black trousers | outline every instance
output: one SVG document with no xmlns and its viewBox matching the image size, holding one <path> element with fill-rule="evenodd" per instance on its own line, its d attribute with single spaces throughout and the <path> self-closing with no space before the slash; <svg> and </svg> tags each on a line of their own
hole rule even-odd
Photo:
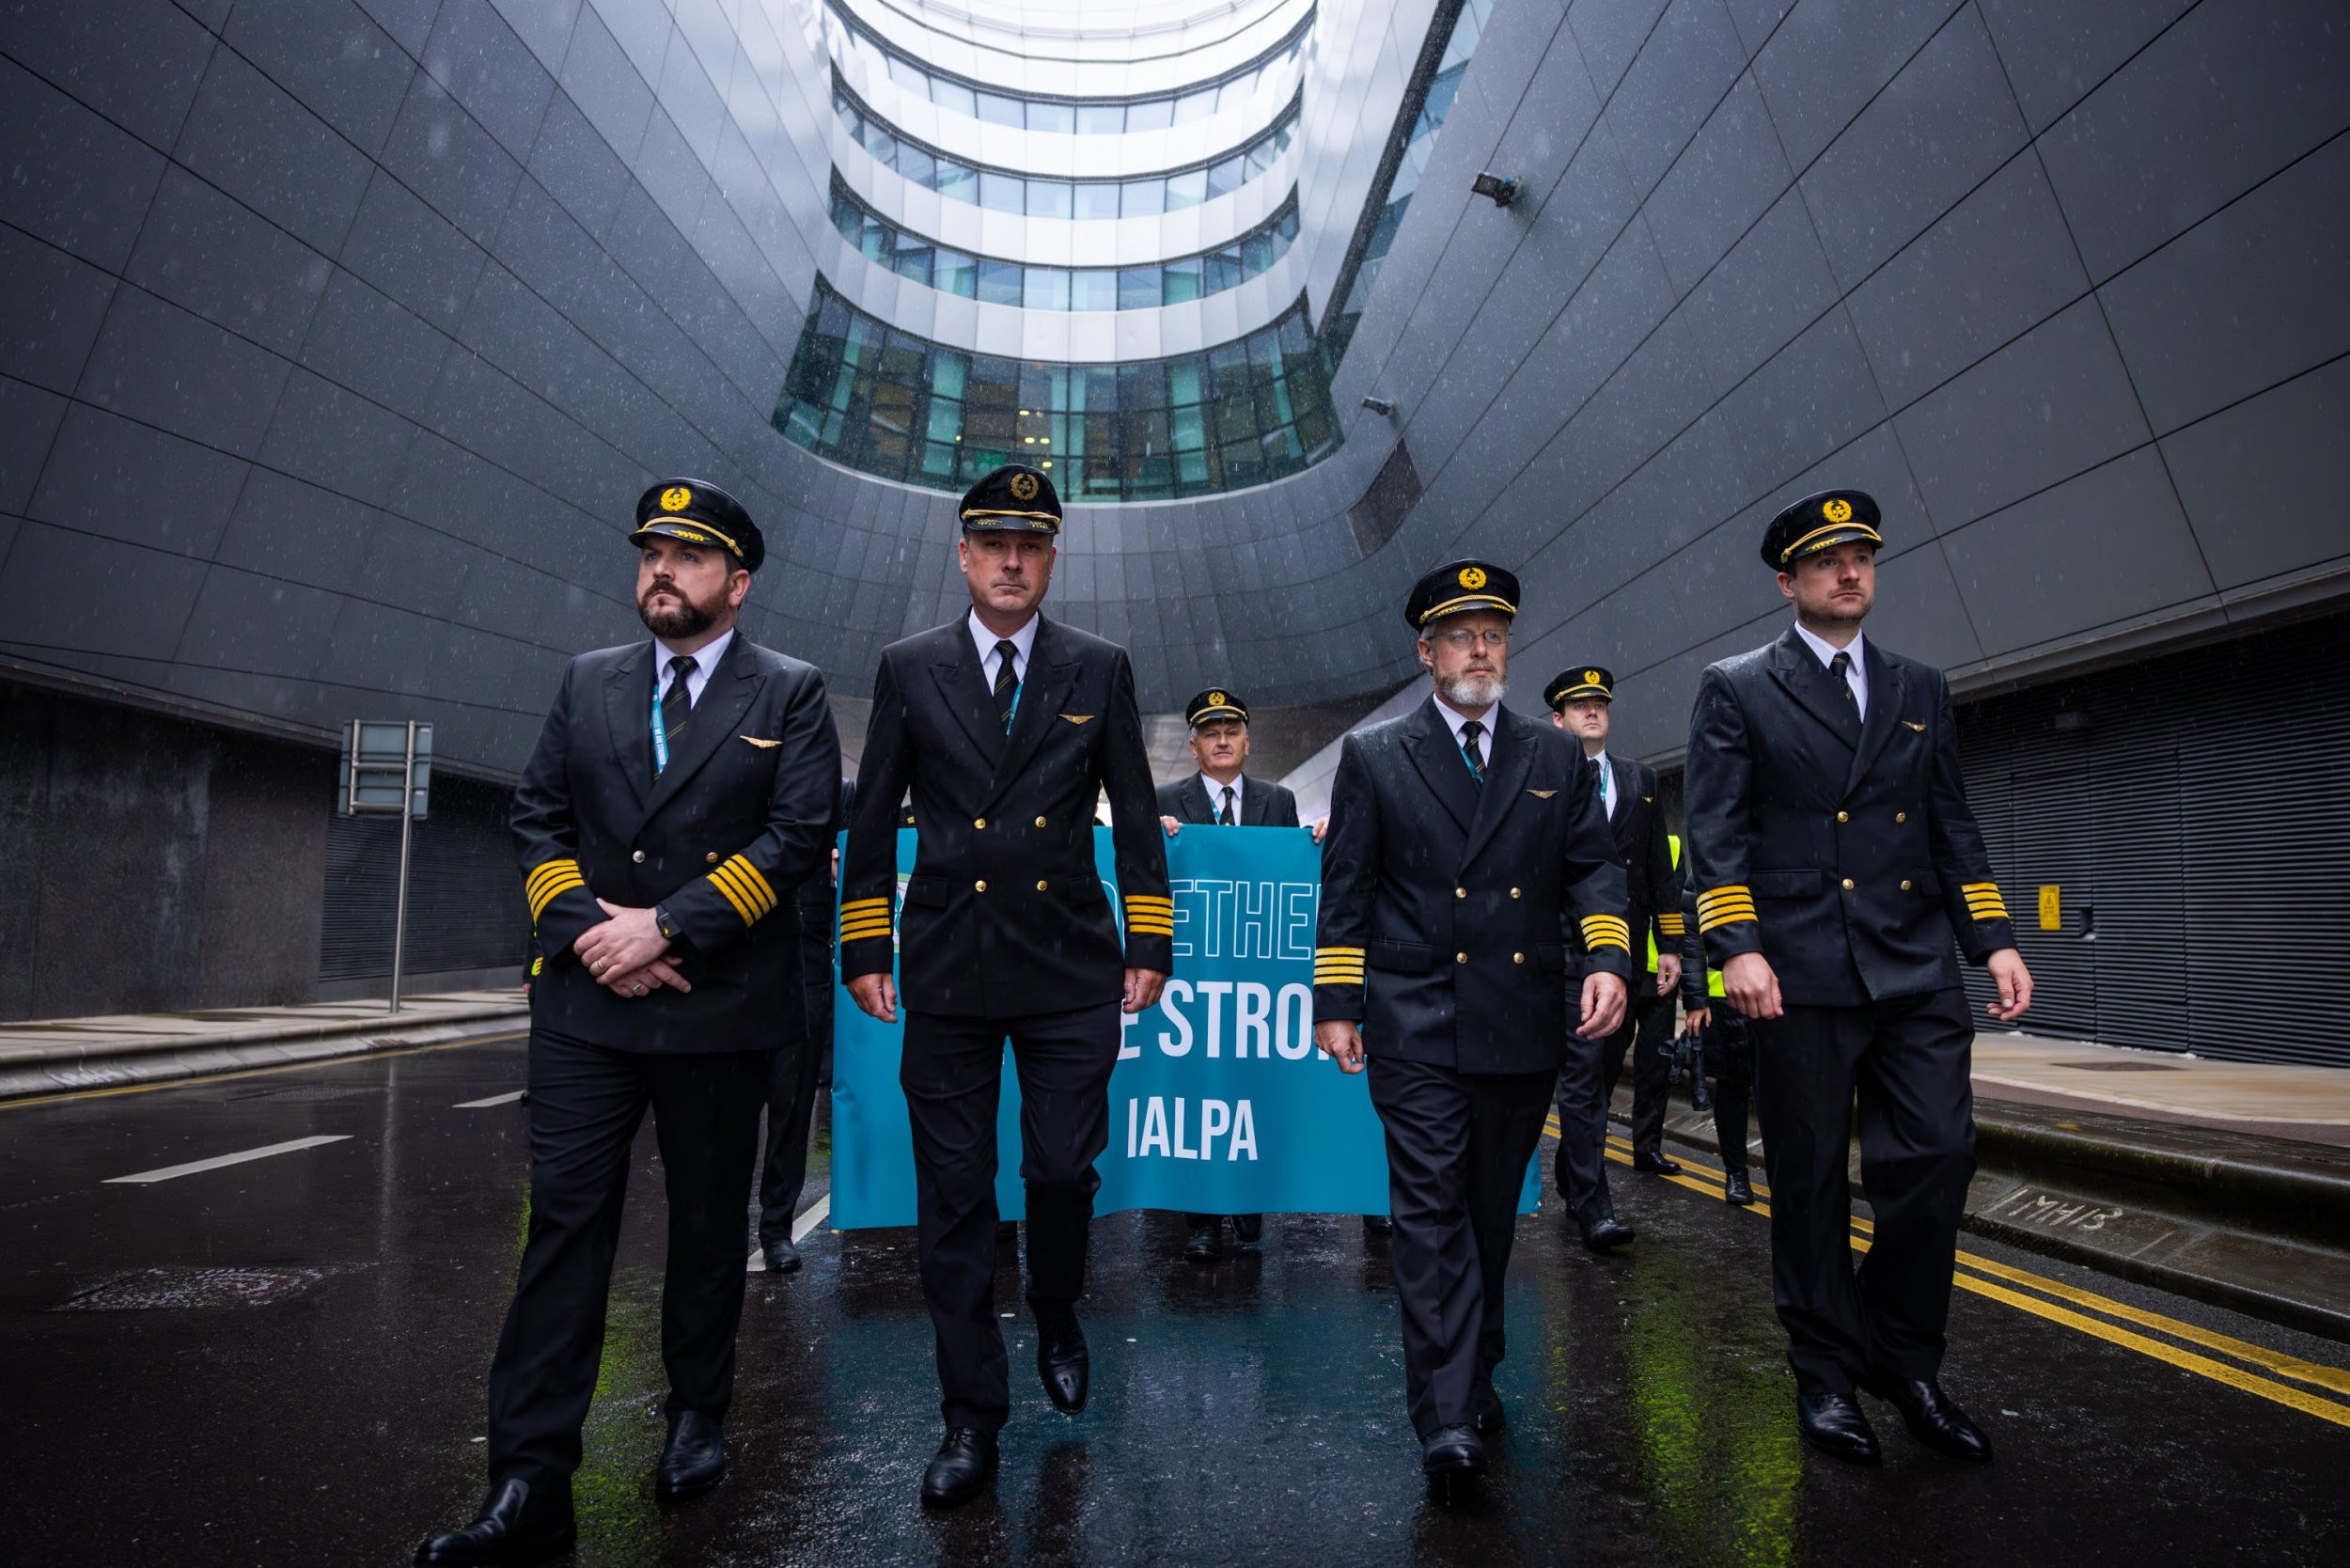
<svg viewBox="0 0 2350 1568">
<path fill-rule="evenodd" d="M 1722 998 L 1710 998 L 1709 1024 L 1701 1033 L 1702 1069 L 1714 1081 L 1714 1121 L 1719 1153 L 1727 1168 L 1747 1168 L 1755 1053 L 1748 1022 Z"/>
<path fill-rule="evenodd" d="M 569 1477 L 581 1464 L 581 1429 L 591 1401 L 603 1346 L 607 1297 L 629 1178 L 632 1145 L 649 1106 L 652 1111 L 666 1182 L 668 1227 L 662 1313 L 662 1354 L 671 1386 L 666 1409 L 724 1413 L 730 1400 L 744 1281 L 743 1204 L 750 1183 L 770 1052 L 681 1054 L 625 1053 L 539 1030 L 527 1045 L 531 1213 L 519 1278 L 491 1370 L 488 1463 L 493 1482 L 518 1476 L 538 1484 Z"/>
<path fill-rule="evenodd" d="M 1391 1260 L 1401 1310 L 1409 1414 L 1422 1440 L 1438 1428 L 1473 1422 L 1473 1389 L 1504 1359 L 1504 1283 L 1527 1166 L 1539 1141 L 1550 1098 L 1551 1073 L 1473 1074 L 1436 1065 L 1373 1056 L 1368 1060 L 1369 1092 L 1384 1127 L 1390 1179 Z"/>
<path fill-rule="evenodd" d="M 1629 1051 L 1634 1064 L 1633 1143 L 1637 1152 L 1659 1152 L 1670 1070 L 1670 1040 L 1675 998 L 1656 995 L 1653 974 L 1638 980 L 1622 1025 L 1607 1039 L 1593 1043 L 1571 1035 L 1556 1091 L 1561 1134 L 1554 1163 L 1554 1180 L 1566 1209 L 1585 1227 L 1613 1214 L 1605 1157 L 1608 1106 Z"/>
<path fill-rule="evenodd" d="M 833 1030 L 836 980 L 827 913 L 802 913 L 807 923 L 801 940 L 801 964 L 807 1028 L 799 1045 L 776 1051 L 767 1086 L 765 1146 L 760 1184 L 760 1210 L 759 1231 L 761 1247 L 790 1240 L 806 1180 L 813 1107 Z"/>
<path fill-rule="evenodd" d="M 1972 1027 L 1962 990 L 1953 988 L 1857 1007 L 1789 1007 L 1778 1019 L 1749 1021 L 1756 1037 L 1756 1097 L 1771 1189 L 1774 1296 L 1790 1339 L 1790 1359 L 1803 1391 L 1847 1393 L 1871 1372 L 1931 1380 L 1943 1357 L 1957 1232 L 1975 1164 L 1970 1074 Z M 1871 1248 L 1856 1273 L 1852 1258 L 1847 1166 L 1856 1092 L 1862 1182 L 1874 1219 Z"/>
<path fill-rule="evenodd" d="M 1039 1309 L 1072 1307 L 1083 1291 L 1092 1200 L 1101 1184 L 1094 1164 L 1107 1141 L 1107 1087 L 1120 1042 L 1119 1003 L 1003 1020 L 905 1013 L 901 1077 L 909 1108 L 916 1178 L 920 1276 L 934 1326 L 943 1413 L 947 1426 L 999 1431 L 1010 1414 L 1007 1357 L 995 1305 L 996 1129 L 1004 1044 L 1009 1037 L 1022 1096 L 1023 1177 L 1026 1191 L 1027 1300 Z"/>
</svg>

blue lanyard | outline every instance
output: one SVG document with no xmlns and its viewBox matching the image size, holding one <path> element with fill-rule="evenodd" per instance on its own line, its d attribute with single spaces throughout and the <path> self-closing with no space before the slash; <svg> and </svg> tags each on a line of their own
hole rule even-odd
<svg viewBox="0 0 2350 1568">
<path fill-rule="evenodd" d="M 650 728 L 656 763 L 656 776 L 665 771 L 669 758 L 669 748 L 662 717 L 662 694 L 657 669 L 650 707 Z M 675 679 L 686 679 L 682 674 Z"/>
</svg>

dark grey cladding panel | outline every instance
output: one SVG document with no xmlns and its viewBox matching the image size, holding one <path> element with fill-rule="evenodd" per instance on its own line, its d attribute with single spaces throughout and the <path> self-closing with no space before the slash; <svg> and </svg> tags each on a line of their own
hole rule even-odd
<svg viewBox="0 0 2350 1568">
<path fill-rule="evenodd" d="M 1950 558 L 1939 542 L 1930 541 L 1920 547 L 1884 557 L 1879 563 L 1876 605 L 1869 623 L 1871 636 L 1894 651 L 1946 669 L 1974 662 L 1994 651 L 1981 635 L 1970 611 L 1971 599 L 1962 596 Z"/>
<path fill-rule="evenodd" d="M 166 173 L 124 274 L 128 280 L 282 355 L 292 355 L 300 346 L 334 268 L 326 258 L 176 165 Z"/>
<path fill-rule="evenodd" d="M 432 618 L 347 595 L 342 601 L 333 633 L 324 644 L 317 670 L 318 679 L 330 684 L 384 694 L 413 698 L 432 695 L 428 667 L 431 649 L 446 628 Z"/>
<path fill-rule="evenodd" d="M 1809 165 L 1951 16 L 1960 0 L 1807 0 L 1794 8 L 1753 59 L 1752 68 L 1788 156 L 1799 171 Z"/>
<path fill-rule="evenodd" d="M 666 54 L 656 91 L 657 97 L 697 155 L 706 163 L 714 161 L 720 127 L 728 115 L 726 105 L 711 76 L 715 73 L 725 80 L 730 61 L 722 55 L 702 55 L 691 39 L 674 39 Z M 728 27 L 723 17 L 715 17 L 718 26 Z"/>
<path fill-rule="evenodd" d="M 23 382 L 0 377 L 0 516 L 22 513 L 28 504 L 69 406 L 65 399 Z M 0 563 L 6 563 L 5 544 L 0 542 Z"/>
<path fill-rule="evenodd" d="M 420 53 L 443 0 L 357 0 L 362 8 L 412 55 Z"/>
<path fill-rule="evenodd" d="M 162 155 L 9 61 L 0 58 L 0 145 L 8 149 L 8 179 L 0 211 L 10 224 L 110 272 L 118 270 L 131 250 L 166 164 Z"/>
<path fill-rule="evenodd" d="M 379 517 L 369 535 L 358 580 L 363 597 L 444 619 L 455 619 L 468 595 L 473 560 L 480 552 L 463 536 L 427 526 L 387 513 Z"/>
<path fill-rule="evenodd" d="M 1751 75 L 1741 76 L 1642 207 L 1642 214 L 1676 289 L 1686 293 L 1793 182 L 1793 176 Z"/>
<path fill-rule="evenodd" d="M 1604 95 L 1612 91 L 1633 62 L 1666 8 L 1665 0 L 1573 0 L 1566 19 L 1581 48 L 1595 86 Z"/>
<path fill-rule="evenodd" d="M 298 356 L 302 366 L 405 417 L 413 419 L 423 417 L 452 339 L 404 306 L 343 271 L 335 270 L 332 274 Z"/>
<path fill-rule="evenodd" d="M 74 389 L 105 319 L 117 283 L 114 276 L 15 229 L 0 227 L 0 274 L 9 281 L 0 295 L 0 364 L 9 375 L 62 392 Z"/>
<path fill-rule="evenodd" d="M 2350 350 L 2350 138 L 2337 138 L 2109 282 L 2100 292 L 2116 338 L 2155 431 L 2170 431 Z"/>
<path fill-rule="evenodd" d="M 575 24 L 582 8 L 582 0 L 488 0 L 501 17 L 537 58 L 551 70 L 558 69 L 570 47 Z"/>
<path fill-rule="evenodd" d="M 443 330 L 452 330 L 470 298 L 486 260 L 482 250 L 389 174 L 378 171 L 366 193 L 348 239 L 337 256 L 339 264 Z"/>
<path fill-rule="evenodd" d="M 560 85 L 596 132 L 623 161 L 634 158 L 654 103 L 650 84 L 631 61 L 593 6 L 581 11 L 559 78 Z"/>
<path fill-rule="evenodd" d="M 1982 183 L 1942 220 L 1849 295 L 1847 306 L 1888 406 L 1899 409 L 2083 294 L 2089 284 L 2037 157 L 2027 150 Z"/>
<path fill-rule="evenodd" d="M 1976 13 L 1968 7 L 1944 26 L 1803 175 L 1800 184 L 1833 268 L 1846 288 L 1853 287 L 2025 145 L 2026 132 L 1989 38 Z"/>
<path fill-rule="evenodd" d="M 2084 299 L 1899 415 L 1896 424 L 1930 509 L 1943 531 L 1984 514 L 2146 442 L 2150 434 L 2095 302 Z"/>
<path fill-rule="evenodd" d="M 268 466 L 368 503 L 382 506 L 392 497 L 415 427 L 408 420 L 308 371 L 295 369 L 288 381 L 259 456 Z"/>
<path fill-rule="evenodd" d="M 223 37 L 225 42 L 368 155 L 381 154 L 415 70 L 415 58 L 351 0 L 240 0 L 230 14 Z"/>
<path fill-rule="evenodd" d="M 185 556 L 27 520 L 20 528 L 0 578 L 0 624 L 8 640 L 20 647 L 49 651 L 49 657 L 88 651 L 143 660 L 169 660 L 209 567 Z"/>
<path fill-rule="evenodd" d="M 85 401 L 242 456 L 252 457 L 260 447 L 289 369 L 286 361 L 177 306 L 135 288 L 118 290 L 75 394 Z"/>
<path fill-rule="evenodd" d="M 2350 556 L 2350 537 L 2342 526 L 2342 497 L 2350 493 L 2350 358 L 2338 360 L 2169 436 L 2162 443 L 2163 453 L 2215 580 L 2224 589 Z"/>
<path fill-rule="evenodd" d="M 1683 305 L 1678 314 L 1701 348 L 1716 395 L 1727 394 L 1824 313 L 1838 297 L 1835 281 L 1799 193 L 1790 191 L 1756 224 Z"/>
<path fill-rule="evenodd" d="M 1795 0 L 1726 0 L 1726 6 L 1740 35 L 1743 45 L 1750 56 L 1763 47 Z"/>
<path fill-rule="evenodd" d="M 2100 282 L 2156 247 L 2274 170 L 2338 133 L 2350 118 L 2350 31 L 2335 0 L 2207 0 L 2154 41 L 2042 137 L 2041 149 L 2093 278 Z"/>
<path fill-rule="evenodd" d="M 353 591 L 365 586 L 359 570 L 380 515 L 375 508 L 264 468 L 253 470 L 234 500 L 234 510 L 210 554 L 215 564 L 331 591 Z"/>
<path fill-rule="evenodd" d="M 521 175 L 521 165 L 431 75 L 416 72 L 383 155 L 383 166 L 477 244 L 486 245 L 502 219 Z"/>
<path fill-rule="evenodd" d="M 1537 110 L 1545 93 L 1537 77 L 1563 95 L 1574 92 L 1558 70 L 1571 70 L 1579 79 L 1580 95 L 1594 114 L 1598 104 L 1572 32 L 1563 25 L 1563 8 L 1557 5 L 1495 5 L 1489 12 L 1475 57 L 1492 62 L 1492 70 L 1482 65 L 1463 76 L 1462 92 L 1471 94 L 1491 118 L 1480 125 L 1489 151 L 1496 145 L 1515 149 L 1514 140 L 1495 144 L 1494 137 L 1515 113 Z M 1378 151 L 1375 133 L 1363 137 L 1374 158 Z"/>
<path fill-rule="evenodd" d="M 173 555 L 211 556 L 244 479 L 245 464 L 227 454 L 77 402 L 68 411 L 25 514 L 90 536 L 109 536 Z"/>
<path fill-rule="evenodd" d="M 443 6 L 420 57 L 425 70 L 483 127 L 517 159 L 527 159 L 555 89 L 554 79 L 543 65 L 487 0 L 456 0 Z"/>
<path fill-rule="evenodd" d="M 337 255 L 357 212 L 375 167 L 368 158 L 326 122 L 228 49 L 213 52 L 205 78 L 173 151 L 176 160 L 320 251 Z"/>
<path fill-rule="evenodd" d="M 1672 0 L 1608 100 L 1605 113 L 1636 189 L 1644 196 L 1655 186 L 1745 68 L 1746 55 L 1722 0 Z"/>
<path fill-rule="evenodd" d="M 2076 0 L 1977 0 L 2033 133 L 2042 132 L 2197 0 L 2103 0 L 2087 6 Z"/>
<path fill-rule="evenodd" d="M 618 212 L 621 196 L 632 177 L 626 165 L 611 149 L 567 93 L 557 93 L 548 106 L 526 165 L 529 175 L 589 232 L 598 232 L 610 223 Z"/>
<path fill-rule="evenodd" d="M 1884 418 L 1886 411 L 1844 310 L 1838 306 L 1721 402 L 1720 407 L 1750 488 L 1766 490 L 1843 446 Z"/>
<path fill-rule="evenodd" d="M 323 589 L 216 565 L 207 574 L 172 656 L 180 665 L 252 675 L 303 679 L 317 666 L 320 648 L 332 634 L 348 584 Z"/>
<path fill-rule="evenodd" d="M 1942 538 L 1986 652 L 1995 654 L 2048 643 L 2208 595 L 2214 586 L 2156 452 L 2149 446 Z"/>
<path fill-rule="evenodd" d="M 193 100 L 213 41 L 202 25 L 168 0 L 76 0 L 70 4 L 19 4 L 0 12 L 0 52 L 48 80 L 74 99 L 157 148 L 169 148 Z M 13 151 L 22 145 L 11 138 L 5 143 Z"/>
<path fill-rule="evenodd" d="M 1879 503 L 1888 552 L 1898 553 L 1934 535 L 1935 526 L 1892 423 L 1879 424 L 1768 490 L 1741 514 L 1731 527 L 1759 566 L 1761 545 L 1771 518 L 1790 502 L 1825 489 L 1849 488 L 1865 491 Z"/>
</svg>

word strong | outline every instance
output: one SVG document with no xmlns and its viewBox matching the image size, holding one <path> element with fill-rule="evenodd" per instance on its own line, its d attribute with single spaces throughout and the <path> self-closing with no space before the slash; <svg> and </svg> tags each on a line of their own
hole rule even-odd
<svg viewBox="0 0 2350 1568">
<path fill-rule="evenodd" d="M 1128 1098 L 1126 1154 L 1131 1159 L 1150 1157 L 1210 1161 L 1219 1158 L 1218 1144 L 1222 1140 L 1221 1159 L 1230 1162 L 1258 1160 L 1254 1110 L 1249 1100 L 1203 1099 L 1195 1104 L 1183 1098 L 1153 1095 L 1143 1099 Z M 1193 1128 L 1197 1133 L 1196 1146 L 1189 1136 Z"/>
</svg>

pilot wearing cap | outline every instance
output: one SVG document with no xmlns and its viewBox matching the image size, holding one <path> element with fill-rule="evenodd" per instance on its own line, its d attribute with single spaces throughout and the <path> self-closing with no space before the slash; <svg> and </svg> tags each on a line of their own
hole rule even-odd
<svg viewBox="0 0 2350 1568">
<path fill-rule="evenodd" d="M 683 1499 L 717 1484 L 728 1466 L 721 1427 L 731 1394 L 744 1282 L 744 1219 L 773 1057 L 807 1051 L 795 896 L 826 868 L 840 756 L 823 682 L 814 666 L 751 643 L 736 621 L 766 547 L 747 510 L 714 483 L 679 477 L 650 486 L 635 507 L 636 606 L 650 637 L 572 659 L 516 792 L 510 823 L 541 968 L 531 989 L 527 1111 L 531 1157 L 529 1223 L 517 1283 L 489 1376 L 488 1498 L 471 1525 L 423 1543 L 419 1563 L 528 1561 L 568 1546 L 574 1536 L 571 1486 L 598 1372 L 604 1312 L 636 1131 L 650 1108 L 659 1139 L 669 1217 L 663 1309 L 668 1435 L 652 1482 L 663 1499 Z"/>
<path fill-rule="evenodd" d="M 1705 669 L 1694 703 L 1684 777 L 1689 865 L 1703 950 L 1721 971 L 1728 1003 L 1749 1020 L 1756 1045 L 1755 1096 L 1771 1186 L 1774 1294 L 1796 1379 L 1798 1431 L 1816 1450 L 1868 1462 L 1880 1452 L 1857 1392 L 1888 1401 L 1922 1443 L 1961 1459 L 1988 1460 L 1988 1438 L 1940 1387 L 1956 1235 L 1974 1163 L 1970 1076 L 1972 1033 L 1957 957 L 1987 967 L 1999 994 L 1990 1015 L 2009 1023 L 2029 1007 L 2032 986 L 1963 785 L 1949 685 L 1939 668 L 1888 651 L 1861 630 L 1875 597 L 1881 516 L 1876 501 L 1857 490 L 1831 490 L 1792 503 L 1769 522 L 1761 553 L 1794 616 L 1778 639 Z M 1861 1173 L 1874 1221 L 1871 1248 L 1856 1272 L 1852 1262 L 1847 1161 L 1856 1090 Z"/>
<path fill-rule="evenodd" d="M 1279 783 L 1246 776 L 1244 770 L 1249 753 L 1248 709 L 1244 699 L 1228 688 L 1211 688 L 1195 695 L 1185 706 L 1189 748 L 1198 769 L 1184 778 L 1156 787 L 1156 801 L 1161 825 L 1170 839 L 1186 824 L 1238 826 L 1297 827 L 1300 823 L 1294 793 Z M 1223 1230 L 1226 1215 L 1188 1214 L 1185 1256 L 1192 1262 L 1210 1265 L 1224 1257 Z M 1238 1215 L 1230 1216 L 1236 1247 L 1253 1247 L 1262 1236 L 1262 1215 Z"/>
<path fill-rule="evenodd" d="M 1683 933 L 1679 874 L 1661 807 L 1658 775 L 1646 763 L 1608 752 L 1615 677 L 1602 665 L 1574 665 L 1552 680 L 1544 694 L 1555 725 L 1577 742 L 1603 803 L 1628 887 L 1628 920 L 1636 951 L 1645 949 L 1648 963 L 1637 970 L 1627 1019 L 1615 1034 L 1592 1050 L 1572 1041 L 1558 1086 L 1561 1136 L 1555 1162 L 1557 1187 L 1588 1248 L 1606 1251 L 1633 1240 L 1633 1229 L 1615 1219 L 1606 1169 L 1606 1109 L 1630 1051 L 1634 1066 L 1633 1141 L 1635 1168 L 1650 1174 L 1674 1175 L 1681 1168 L 1662 1154 L 1663 1112 L 1669 1085 L 1669 1049 Z"/>
<path fill-rule="evenodd" d="M 1589 768 L 1562 732 L 1503 707 L 1518 581 L 1493 562 L 1461 559 L 1420 578 L 1404 608 L 1434 692 L 1402 716 L 1350 733 L 1342 744 L 1324 845 L 1313 990 L 1317 1044 L 1349 1074 L 1362 1073 L 1385 1131 L 1392 1219 L 1391 1260 L 1402 1321 L 1408 1409 L 1433 1478 L 1486 1469 L 1484 1440 L 1505 1419 L 1493 1376 L 1504 1354 L 1503 1285 L 1523 1178 L 1543 1129 L 1568 1034 L 1604 1040 L 1622 1024 L 1631 966 L 1624 877 Z"/>
<path fill-rule="evenodd" d="M 967 614 L 882 651 L 841 874 L 840 967 L 857 1006 L 885 1023 L 904 1015 L 901 1074 L 913 1130 L 922 1284 L 934 1326 L 946 1435 L 921 1482 L 926 1504 L 953 1507 L 985 1490 L 1010 1408 L 1006 1350 L 995 1306 L 996 1117 L 1007 1038 L 1022 1090 L 1028 1303 L 1038 1326 L 1038 1372 L 1053 1406 L 1073 1416 L 1087 1402 L 1090 1357 L 1074 1309 L 1084 1285 L 1097 1158 L 1107 1143 L 1107 1087 L 1126 1014 L 1152 1006 L 1172 966 L 1173 904 L 1130 661 L 1124 649 L 1039 613 L 1052 578 L 1063 511 L 1048 474 L 1016 463 L 988 473 L 962 498 L 958 561 L 971 599 Z M 900 804 L 909 792 L 920 827 L 895 948 L 891 940 Z M 1092 835 L 1097 797 L 1108 799 L 1120 904 L 1114 908 L 1096 871 Z"/>
</svg>

